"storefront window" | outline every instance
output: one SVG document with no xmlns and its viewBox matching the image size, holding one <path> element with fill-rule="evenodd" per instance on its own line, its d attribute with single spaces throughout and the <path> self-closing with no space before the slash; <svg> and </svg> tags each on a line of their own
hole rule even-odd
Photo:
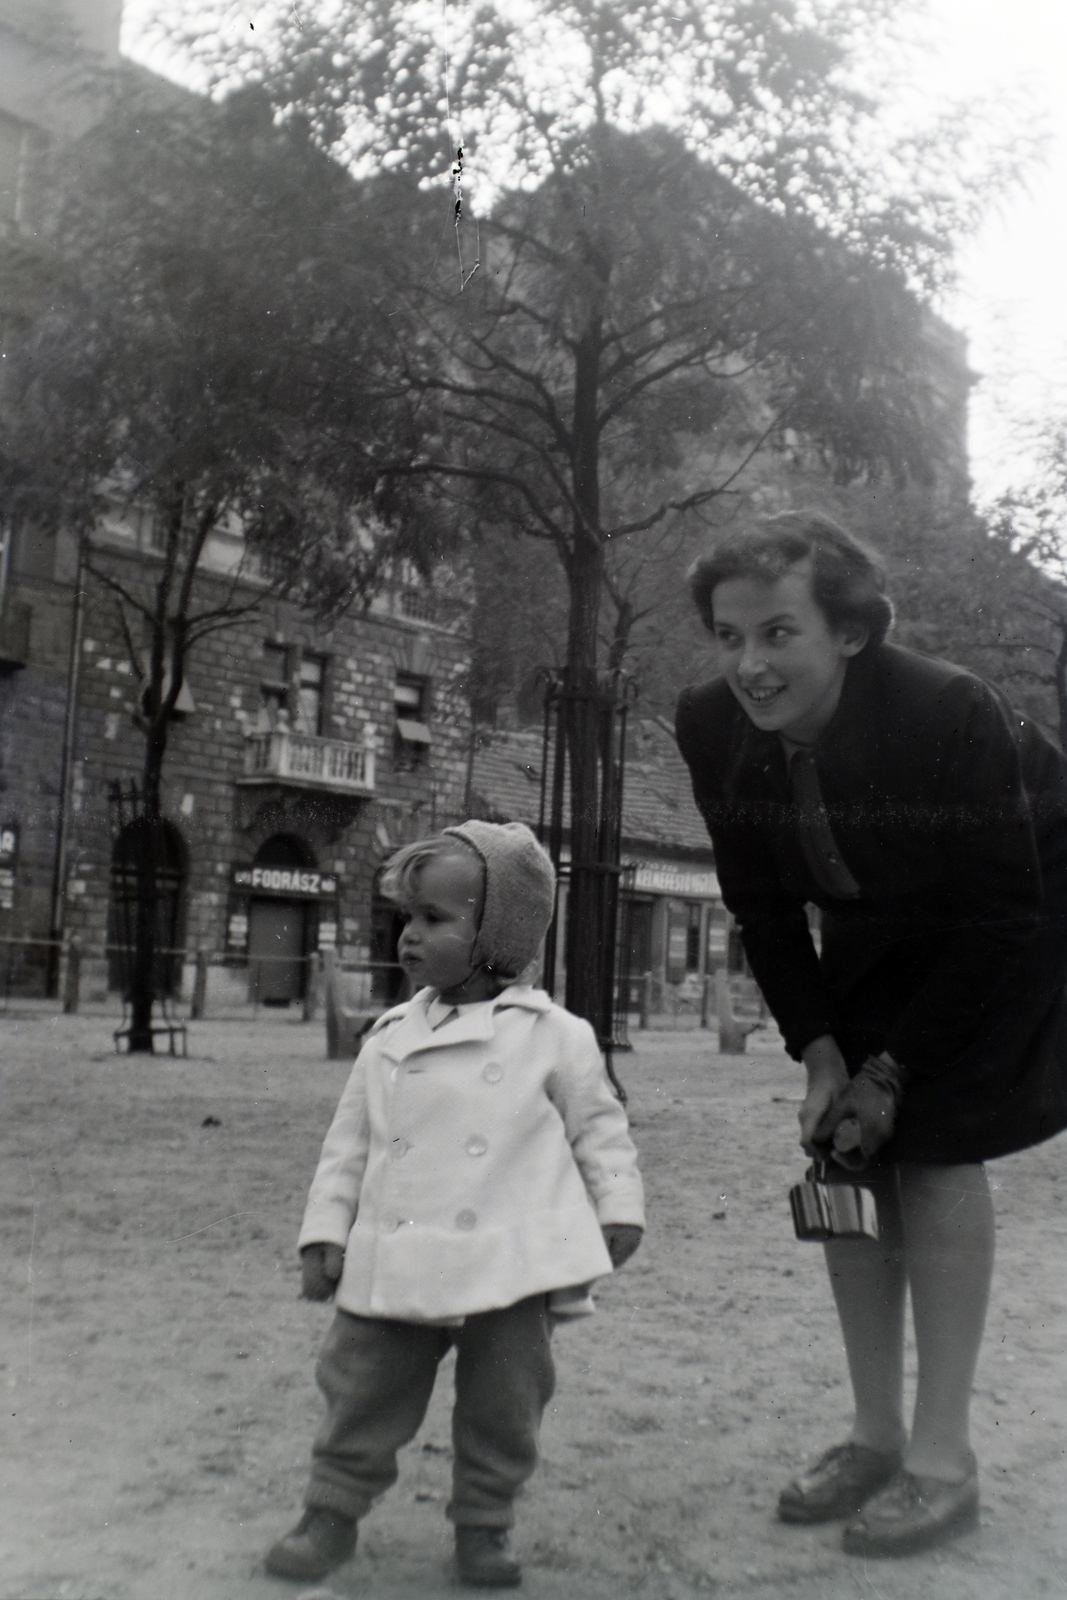
<svg viewBox="0 0 1067 1600">
<path fill-rule="evenodd" d="M 685 964 L 687 972 L 696 972 L 700 970 L 700 942 L 701 904 L 693 903 L 688 906 L 688 919 L 686 943 L 686 957 Z"/>
<path fill-rule="evenodd" d="M 652 907 L 651 901 L 623 899 L 621 913 L 623 920 L 623 943 L 628 952 L 628 971 L 633 976 L 640 976 L 650 971 L 652 963 L 651 955 Z"/>
<path fill-rule="evenodd" d="M 727 925 L 728 919 L 725 907 L 720 903 L 711 903 L 708 910 L 707 931 L 707 971 L 714 971 L 725 967 L 727 963 Z"/>
</svg>

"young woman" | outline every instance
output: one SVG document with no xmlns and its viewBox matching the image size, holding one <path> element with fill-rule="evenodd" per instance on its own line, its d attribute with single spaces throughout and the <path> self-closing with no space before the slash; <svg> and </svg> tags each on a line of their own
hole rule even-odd
<svg viewBox="0 0 1067 1600">
<path fill-rule="evenodd" d="M 978 1475 L 968 1436 L 968 1410 L 987 1304 L 993 1257 L 993 1212 L 983 1162 L 1044 1140 L 1067 1126 L 1067 762 L 1046 736 L 971 672 L 885 643 L 892 616 L 882 573 L 866 551 L 828 519 L 790 511 L 727 537 L 689 573 L 693 600 L 718 643 L 722 676 L 680 696 L 677 735 L 712 840 L 724 899 L 739 924 L 748 960 L 792 1053 L 808 1070 L 800 1124 L 802 1146 L 848 1182 L 858 1170 L 877 1198 L 880 1238 L 831 1241 L 825 1248 L 856 1401 L 852 1433 L 782 1491 L 778 1516 L 793 1523 L 845 1519 L 844 1548 L 854 1553 L 903 1554 L 936 1543 L 978 1516 Z M 904 1309 L 910 1287 L 918 1358 L 918 1384 L 910 1436 L 903 1418 Z M 807 903 L 821 908 L 821 954 L 808 932 Z"/>
</svg>

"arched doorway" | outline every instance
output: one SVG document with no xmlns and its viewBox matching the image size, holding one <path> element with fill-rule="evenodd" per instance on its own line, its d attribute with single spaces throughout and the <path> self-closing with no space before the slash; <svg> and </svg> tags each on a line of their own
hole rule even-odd
<svg viewBox="0 0 1067 1600">
<path fill-rule="evenodd" d="M 263 844 L 253 860 L 253 873 L 261 868 L 262 892 L 254 893 L 249 903 L 248 956 L 251 997 L 266 1005 L 282 1006 L 303 998 L 306 986 L 308 953 L 314 948 L 318 909 L 312 900 L 286 896 L 285 883 L 288 873 L 316 867 L 315 855 L 304 840 L 293 834 L 275 834 Z"/>
<path fill-rule="evenodd" d="M 142 885 L 147 883 L 153 900 L 154 952 L 153 994 L 159 998 L 175 998 L 180 990 L 184 953 L 187 863 L 187 849 L 179 831 L 171 822 L 138 817 L 122 828 L 115 840 L 112 853 L 107 933 L 108 988 L 129 996 L 137 931 L 139 875 Z"/>
</svg>

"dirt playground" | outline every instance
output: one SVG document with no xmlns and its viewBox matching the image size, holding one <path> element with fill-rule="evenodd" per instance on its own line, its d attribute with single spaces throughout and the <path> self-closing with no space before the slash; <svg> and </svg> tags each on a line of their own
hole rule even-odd
<svg viewBox="0 0 1067 1600">
<path fill-rule="evenodd" d="M 282 1015 L 192 1025 L 189 1060 L 115 1056 L 107 1017 L 60 1017 L 27 1005 L 0 1016 L 0 1217 L 3 1269 L 0 1374 L 5 1399 L 0 1448 L 0 1600 L 428 1600 L 457 1594 L 448 1570 L 449 1371 L 443 1371 L 427 1424 L 404 1458 L 400 1482 L 363 1523 L 356 1561 L 317 1586 L 286 1584 L 262 1572 L 263 1550 L 298 1514 L 311 1435 L 320 1414 L 312 1363 L 331 1311 L 299 1301 L 294 1242 L 307 1184 L 347 1066 L 325 1061 L 322 1027 Z M 842 1436 L 850 1412 L 844 1364 L 818 1248 L 794 1242 L 786 1195 L 804 1167 L 794 1142 L 799 1073 L 768 1037 L 741 1058 L 716 1057 L 708 1035 L 645 1033 L 620 1061 L 649 1194 L 650 1228 L 639 1256 L 600 1291 L 598 1315 L 557 1336 L 558 1391 L 543 1428 L 543 1462 L 521 1503 L 516 1538 L 530 1600 L 675 1600 L 708 1594 L 756 1600 L 1020 1600 L 1067 1591 L 1067 1140 L 991 1165 L 1000 1227 L 994 1301 L 978 1379 L 974 1434 L 984 1483 L 981 1527 L 941 1550 L 902 1562 L 858 1560 L 839 1551 L 839 1528 L 791 1529 L 772 1520 L 778 1485 L 801 1461 Z"/>
</svg>

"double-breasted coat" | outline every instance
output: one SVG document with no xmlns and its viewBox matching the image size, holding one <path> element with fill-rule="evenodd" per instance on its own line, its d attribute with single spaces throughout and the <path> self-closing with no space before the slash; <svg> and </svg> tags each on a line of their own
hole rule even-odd
<svg viewBox="0 0 1067 1600">
<path fill-rule="evenodd" d="M 854 1072 L 868 1053 L 888 1050 L 911 1074 L 886 1158 L 951 1163 L 983 1160 L 1034 1144 L 1067 1127 L 1067 764 L 1055 744 L 978 677 L 964 670 L 885 643 L 850 659 L 837 711 L 812 750 L 831 831 L 858 888 L 856 898 L 836 899 L 819 887 L 804 857 L 781 739 L 754 727 L 723 678 L 683 692 L 677 710 L 677 738 L 712 839 L 724 899 L 739 925 L 748 960 L 794 1058 L 818 1035 L 834 1035 Z M 815 951 L 805 904 L 821 907 L 821 952 Z"/>
<path fill-rule="evenodd" d="M 608 1222 L 643 1225 L 642 1185 L 624 1111 L 610 1089 L 592 1028 L 532 987 L 512 984 L 492 1001 L 460 1008 L 455 1018 L 432 1028 L 426 1009 L 437 991 L 427 989 L 380 1018 L 358 1057 L 323 1145 L 298 1243 L 333 1242 L 346 1250 L 336 1305 L 356 1315 L 412 1321 L 442 1320 L 502 1308 L 534 1294 L 584 1284 L 613 1270 L 600 1227 Z"/>
</svg>

